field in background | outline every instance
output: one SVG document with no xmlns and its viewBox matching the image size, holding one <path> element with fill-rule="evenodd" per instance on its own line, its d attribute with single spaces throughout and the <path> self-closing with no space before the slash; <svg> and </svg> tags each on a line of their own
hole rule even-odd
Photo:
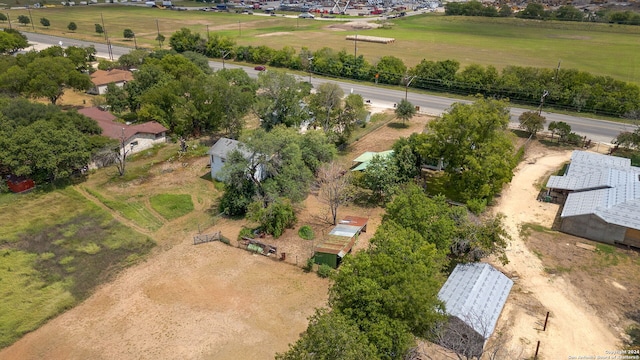
<svg viewBox="0 0 640 360">
<path fill-rule="evenodd" d="M 178 29 L 186 27 L 207 37 L 207 26 L 210 35 L 217 34 L 231 37 L 240 45 L 265 45 L 278 49 L 288 45 L 299 51 L 304 46 L 314 50 L 325 46 L 351 53 L 357 48 L 357 53 L 374 64 L 381 56 L 390 55 L 399 57 L 410 67 L 424 59 L 431 60 L 455 59 L 465 66 L 473 63 L 495 66 L 499 69 L 509 65 L 555 68 L 560 60 L 563 69 L 573 68 L 600 75 L 608 75 L 620 80 L 640 83 L 638 38 L 640 27 L 605 24 L 544 21 L 528 21 L 512 18 L 448 17 L 432 14 L 407 17 L 390 21 L 392 25 L 376 29 L 360 29 L 342 22 L 238 14 L 195 11 L 174 11 L 132 6 L 102 6 L 32 9 L 32 15 L 37 32 L 66 36 L 91 41 L 104 41 L 104 36 L 96 34 L 94 24 L 102 22 L 102 16 L 111 41 L 115 44 L 133 47 L 133 42 L 123 40 L 123 29 L 130 28 L 136 33 L 138 45 L 149 47 L 159 46 L 155 40 L 158 29 L 167 38 Z M 345 36 L 355 34 L 389 37 L 397 39 L 393 44 L 356 43 L 345 40 Z M 32 26 L 19 26 L 16 20 L 18 15 L 28 15 L 27 10 L 6 10 L 10 15 L 16 28 L 32 32 Z M 43 16 L 51 21 L 51 29 L 45 29 L 38 21 Z M 66 27 L 70 21 L 75 21 L 79 28 L 74 32 L 69 32 Z"/>
</svg>

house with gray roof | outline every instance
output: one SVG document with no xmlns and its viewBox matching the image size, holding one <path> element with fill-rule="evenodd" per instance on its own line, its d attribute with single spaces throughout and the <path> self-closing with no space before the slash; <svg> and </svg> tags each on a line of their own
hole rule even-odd
<svg viewBox="0 0 640 360">
<path fill-rule="evenodd" d="M 493 333 L 500 315 L 513 285 L 513 281 L 489 264 L 483 263 L 458 264 L 439 292 L 438 297 L 444 304 L 449 319 L 446 325 L 438 337 L 438 344 L 469 358 L 481 356 L 486 342 Z"/>
<path fill-rule="evenodd" d="M 640 167 L 632 166 L 629 159 L 581 151 L 574 151 L 571 161 L 563 176 L 551 176 L 547 184 L 550 193 L 560 194 L 566 198 L 561 214 L 561 221 L 560 231 L 604 243 L 614 244 L 618 243 L 640 248 Z"/>
<path fill-rule="evenodd" d="M 253 153 L 247 149 L 244 144 L 236 140 L 225 138 L 220 138 L 209 150 L 207 153 L 210 157 L 211 177 L 220 181 L 222 180 L 219 176 L 220 171 L 231 153 L 238 150 L 251 164 L 255 157 Z M 257 166 L 255 177 L 257 179 L 263 180 L 265 175 L 266 175 L 261 166 Z"/>
</svg>

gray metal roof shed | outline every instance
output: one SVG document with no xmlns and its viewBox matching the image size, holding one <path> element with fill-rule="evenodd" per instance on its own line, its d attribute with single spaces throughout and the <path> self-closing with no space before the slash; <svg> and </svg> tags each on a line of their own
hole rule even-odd
<svg viewBox="0 0 640 360">
<path fill-rule="evenodd" d="M 447 313 L 458 318 L 486 339 L 493 333 L 498 319 L 513 285 L 513 281 L 489 264 L 483 263 L 458 264 L 441 289 L 438 294 L 439 299 L 444 302 Z"/>
<path fill-rule="evenodd" d="M 217 156 L 221 158 L 226 159 L 227 157 L 232 151 L 237 150 L 241 152 L 245 158 L 249 158 L 253 155 L 245 148 L 244 144 L 236 140 L 225 138 L 221 138 L 208 150 L 207 154 Z"/>
</svg>

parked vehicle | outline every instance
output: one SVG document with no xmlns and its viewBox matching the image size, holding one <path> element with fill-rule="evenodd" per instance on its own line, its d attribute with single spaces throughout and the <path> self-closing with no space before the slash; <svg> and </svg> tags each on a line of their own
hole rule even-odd
<svg viewBox="0 0 640 360">
<path fill-rule="evenodd" d="M 266 69 L 266 67 L 262 65 L 257 65 L 259 66 L 255 66 L 254 69 L 254 70 L 261 71 L 265 71 Z"/>
<path fill-rule="evenodd" d="M 314 19 L 315 17 L 314 15 L 307 12 L 308 13 L 302 13 L 298 16 L 299 18 L 308 19 Z"/>
</svg>

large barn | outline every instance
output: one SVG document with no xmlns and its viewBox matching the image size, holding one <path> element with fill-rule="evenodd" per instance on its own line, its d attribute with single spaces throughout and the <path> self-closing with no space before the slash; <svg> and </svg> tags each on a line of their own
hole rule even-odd
<svg viewBox="0 0 640 360">
<path fill-rule="evenodd" d="M 438 298 L 444 303 L 449 319 L 445 328 L 438 337 L 439 344 L 469 358 L 475 357 L 480 358 L 483 352 L 486 341 L 493 333 L 500 315 L 513 285 L 513 281 L 489 264 L 483 263 L 472 263 L 468 264 L 458 264 L 438 293 Z"/>
<path fill-rule="evenodd" d="M 547 184 L 550 193 L 565 201 L 562 210 L 560 231 L 596 241 L 612 244 L 623 244 L 640 248 L 640 167 L 631 166 L 631 159 L 622 158 L 583 151 L 573 151 L 571 162 L 562 176 L 551 176 Z"/>
</svg>

